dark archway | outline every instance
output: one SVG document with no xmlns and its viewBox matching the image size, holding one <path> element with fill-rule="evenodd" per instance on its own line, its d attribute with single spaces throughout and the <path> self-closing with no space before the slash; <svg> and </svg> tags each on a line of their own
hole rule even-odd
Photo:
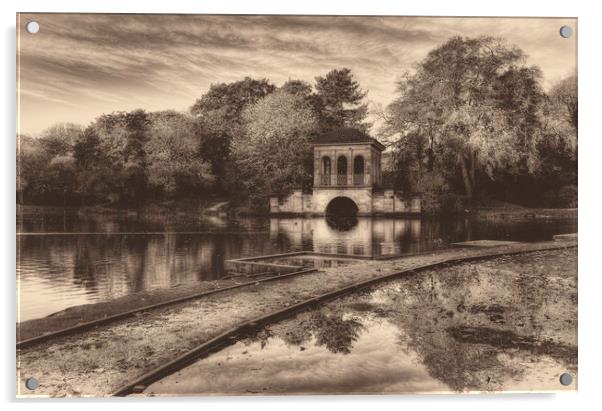
<svg viewBox="0 0 602 411">
<path fill-rule="evenodd" d="M 337 162 L 337 185 L 346 185 L 347 183 L 347 157 L 342 155 L 338 157 Z"/>
<path fill-rule="evenodd" d="M 329 215 L 357 216 L 359 209 L 355 202 L 350 198 L 340 196 L 342 197 L 336 197 L 330 201 L 326 208 L 326 214 Z"/>
<path fill-rule="evenodd" d="M 326 208 L 326 220 L 329 226 L 340 231 L 346 231 L 356 226 L 358 222 L 357 215 L 359 210 L 358 207 L 354 201 L 347 197 L 336 197 L 330 201 Z"/>
</svg>

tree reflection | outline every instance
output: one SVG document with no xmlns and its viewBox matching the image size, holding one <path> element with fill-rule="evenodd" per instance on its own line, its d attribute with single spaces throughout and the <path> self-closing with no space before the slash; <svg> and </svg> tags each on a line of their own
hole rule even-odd
<svg viewBox="0 0 602 411">
<path fill-rule="evenodd" d="M 362 323 L 356 318 L 352 318 L 344 319 L 342 312 L 331 311 L 327 309 L 300 314 L 295 321 L 287 321 L 276 325 L 272 328 L 272 332 L 290 346 L 301 346 L 315 340 L 315 346 L 323 346 L 333 353 L 349 354 L 353 348 L 353 344 L 357 341 L 363 328 Z"/>
<path fill-rule="evenodd" d="M 383 304 L 391 304 L 399 292 L 403 298 L 395 299 L 403 305 L 390 313 L 387 320 L 400 328 L 400 344 L 418 354 L 432 376 L 444 382 L 454 391 L 465 391 L 469 390 L 490 391 L 501 390 L 509 380 L 519 378 L 524 372 L 523 361 L 538 362 L 541 356 L 551 357 L 560 362 L 569 369 L 576 369 L 577 346 L 564 343 L 572 338 L 573 329 L 565 324 L 560 333 L 564 334 L 563 343 L 554 341 L 548 336 L 559 334 L 557 325 L 565 321 L 561 314 L 553 312 L 545 302 L 552 295 L 549 288 L 525 295 L 525 275 L 533 272 L 530 266 L 522 268 L 521 274 L 470 264 L 452 267 L 427 276 L 414 276 L 403 282 L 399 289 L 389 289 L 387 295 L 392 298 Z M 527 322 L 534 319 L 547 318 L 530 327 L 524 327 Z M 535 284 L 548 283 L 549 279 L 539 280 L 530 279 Z M 568 298 L 564 292 L 555 298 Z M 508 355 L 513 360 L 505 360 L 502 354 Z M 538 260 L 531 258 L 532 265 L 538 264 Z M 570 301 L 565 301 L 567 307 L 571 306 Z"/>
</svg>

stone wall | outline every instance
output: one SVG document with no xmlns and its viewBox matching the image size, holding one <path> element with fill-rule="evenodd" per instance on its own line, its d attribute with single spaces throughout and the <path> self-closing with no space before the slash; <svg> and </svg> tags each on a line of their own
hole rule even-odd
<svg viewBox="0 0 602 411">
<path fill-rule="evenodd" d="M 270 202 L 270 214 L 312 214 L 319 215 L 324 214 L 329 203 L 336 197 L 347 197 L 354 201 L 358 208 L 358 215 L 417 213 L 421 212 L 420 196 L 403 197 L 400 193 L 390 190 L 385 190 L 381 192 L 375 192 L 370 188 L 358 188 L 315 188 L 312 194 L 303 194 L 301 190 L 295 190 L 291 195 L 284 197 L 271 197 Z"/>
<path fill-rule="evenodd" d="M 401 194 L 392 190 L 384 190 L 384 192 L 374 194 L 373 199 L 373 213 L 378 214 L 419 213 L 421 212 L 420 196 L 413 196 L 405 199 Z"/>
<path fill-rule="evenodd" d="M 292 195 L 281 197 L 270 197 L 270 213 L 308 213 L 312 212 L 312 194 L 303 194 L 301 190 L 295 190 Z"/>
<path fill-rule="evenodd" d="M 313 212 L 319 214 L 323 214 L 325 211 L 329 203 L 336 197 L 347 197 L 354 201 L 358 208 L 358 214 L 363 215 L 361 214 L 367 215 L 372 213 L 372 188 L 315 188 L 313 192 Z"/>
</svg>

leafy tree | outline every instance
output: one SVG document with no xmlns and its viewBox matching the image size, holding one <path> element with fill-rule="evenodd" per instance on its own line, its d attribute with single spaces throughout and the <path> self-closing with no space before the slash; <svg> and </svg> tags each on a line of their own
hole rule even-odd
<svg viewBox="0 0 602 411">
<path fill-rule="evenodd" d="M 199 151 L 201 158 L 209 164 L 211 173 L 215 178 L 215 186 L 218 190 L 226 188 L 226 174 L 229 170 L 230 162 L 230 147 L 232 136 L 244 132 L 239 126 L 239 132 L 235 133 L 229 129 L 227 124 L 222 123 L 218 115 L 209 114 L 201 119 L 197 119 L 195 127 L 199 136 Z"/>
<path fill-rule="evenodd" d="M 92 126 L 88 126 L 78 137 L 73 148 L 76 165 L 79 169 L 83 169 L 91 167 L 96 162 L 97 162 L 101 155 L 100 150 L 100 146 L 101 142 L 96 129 Z"/>
<path fill-rule="evenodd" d="M 100 116 L 95 122 L 95 126 L 100 142 L 100 148 L 113 171 L 114 178 L 120 182 L 112 186 L 120 191 L 111 194 L 111 198 L 118 198 L 117 201 L 130 204 L 138 204 L 143 200 L 147 192 L 147 169 L 148 165 L 146 157 L 145 147 L 148 137 L 150 122 L 149 114 L 143 110 L 139 109 L 129 112 L 116 112 Z"/>
<path fill-rule="evenodd" d="M 148 114 L 143 110 L 135 110 L 125 114 L 125 123 L 127 134 L 127 142 L 124 153 L 125 165 L 124 169 L 125 183 L 125 188 L 124 192 L 126 201 L 131 201 L 138 203 L 143 200 L 147 193 L 148 181 L 148 163 L 145 149 L 145 145 L 149 138 L 150 119 Z"/>
<path fill-rule="evenodd" d="M 559 111 L 563 114 L 563 117 L 576 131 L 578 127 L 578 94 L 577 77 L 574 74 L 560 81 L 560 82 L 553 86 L 550 92 L 550 99 Z"/>
<path fill-rule="evenodd" d="M 389 132 L 398 131 L 402 139 L 410 133 L 417 133 L 424 138 L 430 170 L 437 159 L 444 165 L 453 160 L 461 177 L 465 193 L 471 200 L 477 192 L 477 178 L 485 174 L 489 179 L 504 178 L 507 174 L 516 175 L 534 173 L 540 165 L 536 146 L 541 137 L 541 106 L 545 97 L 539 85 L 540 72 L 538 68 L 524 65 L 525 56 L 520 49 L 508 46 L 501 40 L 489 37 L 469 38 L 455 37 L 428 53 L 427 57 L 417 66 L 415 73 L 406 75 L 399 85 L 400 97 L 389 106 Z"/>
<path fill-rule="evenodd" d="M 209 91 L 194 103 L 190 110 L 194 116 L 202 116 L 208 113 L 218 111 L 222 114 L 223 118 L 238 122 L 242 111 L 248 104 L 253 104 L 259 99 L 275 91 L 276 87 L 270 83 L 267 79 L 258 80 L 247 77 L 243 80 L 231 83 L 221 83 L 211 85 Z"/>
<path fill-rule="evenodd" d="M 55 156 L 50 162 L 44 176 L 47 182 L 48 194 L 58 203 L 64 206 L 71 202 L 75 191 L 75 181 L 76 177 L 75 162 L 72 154 L 64 155 Z"/>
<path fill-rule="evenodd" d="M 150 184 L 164 193 L 171 195 L 186 195 L 191 196 L 198 195 L 198 190 L 206 190 L 211 187 L 214 178 L 210 171 L 210 166 L 201 158 L 198 148 L 198 139 L 195 133 L 196 124 L 191 116 L 173 111 L 164 111 L 151 114 L 150 138 L 145 147 L 149 164 L 148 175 Z"/>
<path fill-rule="evenodd" d="M 116 172 L 123 169 L 125 162 L 124 153 L 128 144 L 127 131 L 125 121 L 125 112 L 114 112 L 109 114 L 104 114 L 97 118 L 92 125 L 97 136 L 100 141 L 100 150 L 110 163 L 112 167 Z"/>
<path fill-rule="evenodd" d="M 346 68 L 340 69 L 333 69 L 323 77 L 316 77 L 316 109 L 319 114 L 320 127 L 323 131 L 333 128 L 346 126 L 366 130 L 370 125 L 363 123 L 368 113 L 368 109 L 364 99 L 367 93 L 361 90 L 359 83 L 354 78 L 350 69 Z"/>
<path fill-rule="evenodd" d="M 572 76 L 562 80 L 552 87 L 543 109 L 542 123 L 543 127 L 543 137 L 539 140 L 538 145 L 541 167 L 532 182 L 527 188 L 541 199 L 546 206 L 577 207 L 577 110 L 578 102 L 576 77 Z"/>
<path fill-rule="evenodd" d="M 119 201 L 123 185 L 121 172 L 122 168 L 117 166 L 112 162 L 110 157 L 103 142 L 99 136 L 97 129 L 94 124 L 87 127 L 81 134 L 74 146 L 73 155 L 75 161 L 76 173 L 76 190 L 80 200 L 83 204 L 90 202 L 94 203 L 99 201 L 113 203 Z"/>
<path fill-rule="evenodd" d="M 17 178 L 16 182 L 17 196 L 18 203 L 23 204 L 30 200 L 34 202 L 39 199 L 39 193 L 36 192 L 37 181 L 44 172 L 49 160 L 48 154 L 41 146 L 39 140 L 25 135 L 17 135 L 17 155 L 16 164 L 17 168 L 16 172 Z"/>
<path fill-rule="evenodd" d="M 312 86 L 308 83 L 304 81 L 300 80 L 289 80 L 283 84 L 279 89 L 289 94 L 298 95 L 308 98 L 312 95 Z"/>
<path fill-rule="evenodd" d="M 278 91 L 267 96 L 248 108 L 243 115 L 246 127 L 246 134 L 235 137 L 232 143 L 233 156 L 241 184 L 254 205 L 266 208 L 267 198 L 270 194 L 285 194 L 295 188 L 311 185 L 311 167 L 312 161 L 310 140 L 317 130 L 317 119 L 311 107 L 302 96 L 290 94 L 283 91 Z"/>
<path fill-rule="evenodd" d="M 48 204 L 65 205 L 73 200 L 75 189 L 75 173 L 74 160 L 72 156 L 73 145 L 81 127 L 77 125 L 68 123 L 62 123 L 50 127 L 43 132 L 41 137 L 37 139 L 25 136 L 18 136 L 17 167 L 17 185 L 18 201 L 22 204 L 26 202 Z"/>
<path fill-rule="evenodd" d="M 41 146 L 50 156 L 65 155 L 71 152 L 73 145 L 78 137 L 82 130 L 82 126 L 72 123 L 59 123 L 48 128 L 43 132 L 40 141 Z"/>
<path fill-rule="evenodd" d="M 230 155 L 230 145 L 234 136 L 244 133 L 242 126 L 242 111 L 248 106 L 276 90 L 275 86 L 266 79 L 257 80 L 247 77 L 243 80 L 230 83 L 211 84 L 210 90 L 194 103 L 190 110 L 191 114 L 196 117 L 203 136 L 201 144 L 201 154 L 204 160 L 208 161 L 211 165 L 212 172 L 216 177 L 218 185 L 222 184 L 224 178 L 226 166 Z"/>
</svg>

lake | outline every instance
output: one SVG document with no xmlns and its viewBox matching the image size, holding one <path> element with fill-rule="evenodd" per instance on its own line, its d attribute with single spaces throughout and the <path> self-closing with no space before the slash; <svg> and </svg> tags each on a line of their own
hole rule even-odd
<svg viewBox="0 0 602 411">
<path fill-rule="evenodd" d="M 303 218 L 231 218 L 178 213 L 174 216 L 144 216 L 134 212 L 114 214 L 87 213 L 72 209 L 38 209 L 21 211 L 17 222 L 18 322 L 46 316 L 73 306 L 105 301 L 141 291 L 219 279 L 226 274 L 223 261 L 232 258 L 302 250 L 343 254 L 370 256 L 419 252 L 447 247 L 452 242 L 483 239 L 530 241 L 550 240 L 553 234 L 577 232 L 577 219 L 477 220 L 470 218 L 424 219 L 362 217 L 345 222 L 330 221 L 323 217 Z"/>
</svg>

